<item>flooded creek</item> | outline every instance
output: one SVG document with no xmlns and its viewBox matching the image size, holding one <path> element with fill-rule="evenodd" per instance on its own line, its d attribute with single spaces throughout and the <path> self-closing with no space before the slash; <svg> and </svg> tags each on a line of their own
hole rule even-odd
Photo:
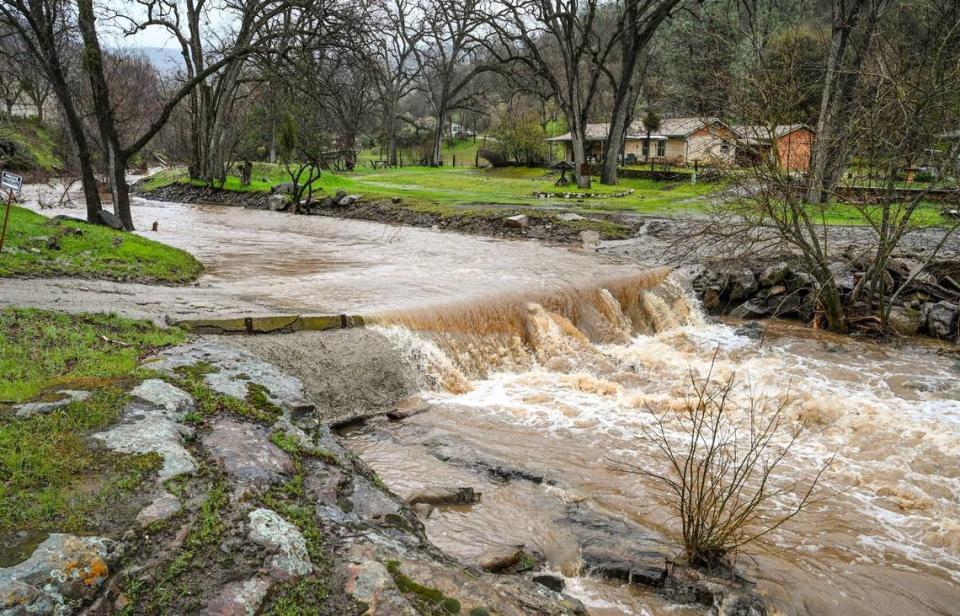
<svg viewBox="0 0 960 616">
<path fill-rule="evenodd" d="M 471 486 L 483 493 L 475 506 L 437 507 L 424 520 L 431 541 L 465 563 L 478 564 L 489 550 L 522 544 L 545 558 L 547 568 L 565 577 L 567 588 L 596 614 L 696 614 L 701 607 L 674 605 L 638 586 L 606 582 L 590 573 L 596 547 L 620 544 L 629 552 L 678 553 L 678 524 L 667 512 L 656 484 L 623 465 L 663 471 L 664 457 L 642 434 L 660 412 L 674 417 L 689 393 L 691 374 L 701 379 L 711 368 L 720 379 L 737 374 L 730 413 L 743 415 L 752 395 L 762 394 L 771 403 L 787 402 L 788 427 L 806 427 L 773 482 L 805 484 L 834 455 L 809 509 L 741 553 L 736 565 L 780 615 L 957 614 L 960 604 L 960 363 L 956 354 L 917 345 L 894 349 L 772 321 L 762 340 L 736 333 L 736 325 L 706 322 L 671 279 L 657 285 L 657 275 L 630 286 L 568 294 L 550 304 L 518 307 L 516 298 L 472 309 L 461 305 L 430 311 L 387 314 L 381 330 L 420 361 L 424 375 L 423 411 L 400 421 L 375 420 L 348 433 L 348 444 L 404 498 L 427 488 Z M 668 424 L 670 437 L 682 441 L 680 426 Z"/>
</svg>

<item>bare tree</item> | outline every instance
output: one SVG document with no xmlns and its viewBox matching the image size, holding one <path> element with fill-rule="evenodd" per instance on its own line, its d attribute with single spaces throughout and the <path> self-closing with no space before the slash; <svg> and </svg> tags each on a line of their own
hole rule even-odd
<svg viewBox="0 0 960 616">
<path fill-rule="evenodd" d="M 377 83 L 380 90 L 383 115 L 383 130 L 386 142 L 388 165 L 396 167 L 398 162 L 397 151 L 398 147 L 397 140 L 400 102 L 415 90 L 422 65 L 418 60 L 417 52 L 423 35 L 421 19 L 412 2 L 408 0 L 386 0 L 382 6 L 383 26 L 379 33 L 380 39 L 374 46 L 374 55 L 380 66 L 380 78 Z"/>
<path fill-rule="evenodd" d="M 590 186 L 590 175 L 583 172 L 587 161 L 586 142 L 588 121 L 605 75 L 604 67 L 620 36 L 620 31 L 601 20 L 604 4 L 598 0 L 526 0 L 514 3 L 505 0 L 494 3 L 487 20 L 496 35 L 486 43 L 488 51 L 502 66 L 517 64 L 525 66 L 532 78 L 541 82 L 564 114 L 570 131 L 578 187 L 585 188 Z"/>
<path fill-rule="evenodd" d="M 609 75 L 614 76 L 612 110 L 604 149 L 606 153 L 603 163 L 601 182 L 605 184 L 616 184 L 619 159 L 641 82 L 641 57 L 657 30 L 682 0 L 624 0 L 622 13 L 618 20 L 621 27 L 619 69 Z"/>
<path fill-rule="evenodd" d="M 483 25 L 480 0 L 425 0 L 417 6 L 422 15 L 422 34 L 416 57 L 420 65 L 419 76 L 420 88 L 429 98 L 436 121 L 430 163 L 435 166 L 442 164 L 441 151 L 445 128 L 450 112 L 468 105 L 475 95 L 470 87 L 475 76 L 489 69 L 482 61 L 479 53 L 482 47 L 478 41 L 479 31 Z"/>
<path fill-rule="evenodd" d="M 816 142 L 814 146 L 807 186 L 807 200 L 812 203 L 819 203 L 828 198 L 848 162 L 850 147 L 850 119 L 857 87 L 862 75 L 862 70 L 885 12 L 891 4 L 891 0 L 833 0 L 831 4 L 832 12 L 832 28 L 825 80 L 822 91 Z"/>
<path fill-rule="evenodd" d="M 65 122 L 73 140 L 79 166 L 87 213 L 87 220 L 92 223 L 97 222 L 97 215 L 101 207 L 91 150 L 85 131 L 83 120 L 78 112 L 74 93 L 68 78 L 67 61 L 64 55 L 68 40 L 72 33 L 73 6 L 66 0 L 6 0 L 0 4 L 0 15 L 8 28 L 17 34 L 23 46 L 42 68 L 60 104 Z"/>
</svg>

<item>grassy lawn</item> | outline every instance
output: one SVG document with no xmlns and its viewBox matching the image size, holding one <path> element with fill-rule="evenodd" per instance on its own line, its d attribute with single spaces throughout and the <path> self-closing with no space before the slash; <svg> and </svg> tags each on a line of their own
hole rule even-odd
<svg viewBox="0 0 960 616">
<path fill-rule="evenodd" d="M 117 421 L 128 392 L 144 375 L 138 367 L 138 360 L 160 347 L 181 342 L 186 336 L 180 329 L 161 329 L 151 324 L 108 315 L 73 315 L 29 309 L 8 308 L 0 311 L 0 394 L 0 544 L 6 544 L 5 535 L 13 531 L 92 531 L 97 524 L 94 518 L 129 493 L 162 464 L 158 455 L 123 455 L 92 447 L 86 436 Z M 93 393 L 87 401 L 75 402 L 48 413 L 18 419 L 8 407 L 12 404 L 37 399 L 53 399 L 58 389 L 82 389 Z M 0 560 L 25 556 L 0 550 Z"/>
<path fill-rule="evenodd" d="M 709 206 L 708 196 L 722 190 L 724 185 L 717 183 L 664 182 L 646 179 L 622 178 L 617 186 L 607 186 L 595 181 L 588 193 L 603 194 L 632 190 L 632 194 L 615 198 L 562 199 L 553 197 L 544 199 L 533 197 L 534 192 L 579 191 L 573 186 L 562 189 L 553 186 L 557 176 L 539 168 L 405 167 L 374 170 L 368 169 L 339 174 L 324 172 L 314 188 L 329 193 L 341 190 L 371 198 L 402 197 L 404 205 L 415 210 L 436 212 L 489 214 L 491 208 L 511 206 L 559 207 L 584 213 L 611 213 L 620 212 L 661 215 L 703 214 Z M 224 188 L 229 190 L 266 192 L 275 184 L 290 181 L 281 166 L 260 163 L 255 165 L 251 186 L 240 186 L 237 176 L 229 176 Z M 831 204 L 825 212 L 826 223 L 850 225 L 865 224 L 861 214 L 850 204 Z M 183 170 L 168 170 L 153 176 L 145 188 L 155 188 L 175 181 L 201 183 L 187 179 Z M 935 225 L 943 222 L 936 205 L 931 203 L 922 206 L 915 219 L 918 224 Z"/>
<path fill-rule="evenodd" d="M 76 222 L 53 220 L 23 208 L 12 207 L 3 251 L 0 255 L 0 277 L 23 276 L 77 276 L 115 280 L 183 284 L 195 280 L 203 269 L 201 265 L 190 253 L 132 234 L 115 231 L 104 227 Z"/>
<path fill-rule="evenodd" d="M 408 201 L 457 207 L 510 205 L 515 206 L 557 206 L 588 211 L 630 211 L 646 213 L 678 213 L 698 211 L 703 203 L 696 198 L 719 189 L 715 184 L 668 183 L 624 178 L 618 186 L 605 186 L 596 182 L 588 192 L 602 194 L 633 190 L 633 194 L 623 198 L 568 200 L 557 198 L 539 199 L 533 196 L 534 191 L 551 192 L 565 190 L 577 191 L 576 187 L 563 189 L 554 186 L 557 176 L 538 168 L 500 168 L 496 169 L 465 167 L 405 167 L 376 170 L 368 169 L 342 174 L 324 173 L 314 187 L 331 193 L 340 190 L 375 198 L 401 197 Z M 268 164 L 255 164 L 250 186 L 240 186 L 238 178 L 232 174 L 223 187 L 228 190 L 267 192 L 273 184 L 290 181 L 282 167 Z M 143 188 L 150 190 L 174 181 L 189 182 L 182 170 L 168 170 L 152 177 Z"/>
<path fill-rule="evenodd" d="M 54 171 L 63 167 L 63 162 L 55 155 L 55 145 L 49 130 L 46 126 L 36 121 L 28 120 L 23 120 L 12 123 L 0 123 L 0 139 L 6 139 L 25 147 L 35 160 L 36 167 L 44 171 Z"/>
</svg>

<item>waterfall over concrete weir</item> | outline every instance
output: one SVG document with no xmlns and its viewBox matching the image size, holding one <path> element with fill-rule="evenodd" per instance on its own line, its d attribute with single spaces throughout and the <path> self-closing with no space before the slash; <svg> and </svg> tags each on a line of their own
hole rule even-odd
<svg viewBox="0 0 960 616">
<path fill-rule="evenodd" d="M 400 326 L 427 338 L 443 350 L 464 373 L 472 378 L 485 376 L 491 371 L 525 369 L 535 362 L 556 371 L 568 371 L 593 364 L 601 359 L 594 344 L 624 344 L 636 335 L 649 335 L 675 327 L 697 317 L 680 285 L 670 278 L 670 269 L 665 267 L 641 271 L 636 274 L 576 284 L 553 290 L 528 293 L 512 292 L 484 298 L 376 314 L 366 317 L 369 323 L 384 326 Z"/>
</svg>

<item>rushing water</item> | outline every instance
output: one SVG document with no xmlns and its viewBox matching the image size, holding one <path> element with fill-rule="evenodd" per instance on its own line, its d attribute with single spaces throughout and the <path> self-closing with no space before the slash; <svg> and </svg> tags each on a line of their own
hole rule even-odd
<svg viewBox="0 0 960 616">
<path fill-rule="evenodd" d="M 568 588 L 598 614 L 660 614 L 697 613 L 692 607 L 670 606 L 640 589 L 604 583 L 583 574 L 578 542 L 562 519 L 571 505 L 638 522 L 659 537 L 677 532 L 653 481 L 626 471 L 622 463 L 663 470 L 664 458 L 642 434 L 658 413 L 666 413 L 669 438 L 681 443 L 677 414 L 689 392 L 691 376 L 737 377 L 730 414 L 743 417 L 751 395 L 763 394 L 769 406 L 787 401 L 788 428 L 806 426 L 789 459 L 773 479 L 778 485 L 807 484 L 826 461 L 835 458 L 820 483 L 815 504 L 739 557 L 738 567 L 781 614 L 960 614 L 960 357 L 923 346 L 894 349 L 772 322 L 762 340 L 739 335 L 731 325 L 707 323 L 674 283 L 655 272 L 632 283 L 617 279 L 524 305 L 516 296 L 472 306 L 461 304 L 433 311 L 397 312 L 383 315 L 384 330 L 421 365 L 429 410 L 398 423 L 375 422 L 349 434 L 349 444 L 403 497 L 425 487 L 474 486 L 484 493 L 479 505 L 436 509 L 425 521 L 429 537 L 446 552 L 474 564 L 492 546 L 526 544 L 545 554 L 550 568 L 568 577 Z M 476 461 L 510 466 L 545 482 L 492 480 Z"/>
</svg>

